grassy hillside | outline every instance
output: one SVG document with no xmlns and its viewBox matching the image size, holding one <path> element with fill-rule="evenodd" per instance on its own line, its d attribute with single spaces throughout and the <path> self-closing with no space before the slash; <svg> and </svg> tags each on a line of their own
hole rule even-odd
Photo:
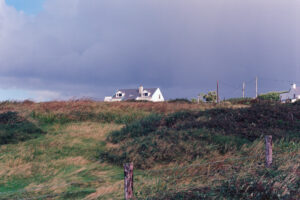
<svg viewBox="0 0 300 200">
<path fill-rule="evenodd" d="M 123 174 L 122 163 L 127 162 L 135 162 L 135 196 L 139 199 L 213 199 L 217 198 L 234 199 L 299 199 L 300 180 L 299 176 L 300 146 L 300 105 L 275 105 L 257 104 L 252 106 L 196 104 L 186 103 L 139 103 L 135 102 L 117 103 L 104 103 L 85 100 L 78 101 L 38 103 L 29 102 L 1 102 L 0 107 L 0 184 L 0 199 L 123 199 Z M 274 163 L 271 169 L 264 169 L 264 145 L 262 135 L 269 134 L 274 135 Z M 2 136 L 9 136 L 10 140 L 4 140 Z"/>
<path fill-rule="evenodd" d="M 137 167 L 144 169 L 152 166 L 156 163 L 162 163 L 192 161 L 198 157 L 206 154 L 210 151 L 217 151 L 224 153 L 234 150 L 239 150 L 244 144 L 250 144 L 266 135 L 273 135 L 276 140 L 284 139 L 286 141 L 300 142 L 300 116 L 299 105 L 280 105 L 258 104 L 247 108 L 237 109 L 219 108 L 202 111 L 181 111 L 166 115 L 158 114 L 153 114 L 146 117 L 133 123 L 128 124 L 120 130 L 115 131 L 110 134 L 107 141 L 116 144 L 120 145 L 101 155 L 104 159 L 120 165 L 125 162 L 133 161 Z"/>
</svg>

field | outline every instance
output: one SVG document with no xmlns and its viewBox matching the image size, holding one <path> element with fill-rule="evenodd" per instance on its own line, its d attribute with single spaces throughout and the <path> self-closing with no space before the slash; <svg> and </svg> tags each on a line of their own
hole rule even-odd
<svg viewBox="0 0 300 200">
<path fill-rule="evenodd" d="M 294 104 L 255 103 L 251 105 L 244 105 L 225 103 L 220 105 L 181 103 L 148 103 L 142 102 L 106 103 L 87 100 L 75 100 L 62 102 L 34 103 L 29 101 L 19 102 L 0 102 L 0 199 L 123 199 L 123 182 L 124 174 L 122 165 L 127 162 L 133 162 L 135 167 L 134 176 L 134 191 L 136 199 L 300 199 L 300 105 Z M 264 168 L 264 135 L 273 135 L 273 164 L 271 168 Z"/>
</svg>

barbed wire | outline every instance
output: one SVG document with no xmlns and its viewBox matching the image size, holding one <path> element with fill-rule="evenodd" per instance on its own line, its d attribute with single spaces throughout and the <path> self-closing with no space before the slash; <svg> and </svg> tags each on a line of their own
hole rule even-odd
<svg viewBox="0 0 300 200">
<path fill-rule="evenodd" d="M 215 176 L 219 176 L 219 180 L 213 180 L 216 181 L 222 181 L 227 180 L 223 178 L 225 178 L 242 173 L 247 173 L 247 174 L 258 171 L 263 172 L 263 175 L 261 173 L 260 176 L 264 176 L 268 173 L 269 173 L 269 170 L 274 170 L 271 168 L 272 169 L 265 168 L 264 170 L 260 170 L 257 166 L 255 167 L 257 168 L 253 167 L 250 169 L 246 169 L 242 168 L 239 170 L 245 170 L 245 172 L 237 171 L 239 172 L 231 171 L 229 170 L 231 169 L 222 169 L 222 171 L 217 173 L 215 172 L 207 174 L 201 174 L 196 176 L 192 175 L 193 176 L 191 181 L 189 182 L 193 182 L 196 180 L 200 178 L 207 177 L 207 178 Z M 60 196 L 66 194 L 72 194 L 82 192 L 88 192 L 92 190 L 90 189 L 86 189 L 84 190 L 80 190 L 72 192 L 64 192 L 57 194 L 47 194 L 35 197 L 25 198 L 14 198 L 14 199 L 21 200 L 30 200 L 46 198 Z M 22 195 L 22 192 L 28 192 L 26 193 L 34 192 L 38 192 L 35 190 L 27 190 L 23 189 L 25 190 L 19 190 L 12 192 L 0 193 L 0 195 L 7 194 L 8 199 L 13 199 L 8 196 L 10 195 Z M 192 176 L 190 175 L 188 176 L 170 176 L 171 181 L 167 182 L 165 179 L 164 181 L 169 184 L 175 183 L 179 181 L 178 178 L 184 178 Z M 299 169 L 290 169 L 288 170 L 281 170 L 279 171 L 287 172 L 291 172 L 298 173 Z M 212 164 L 217 163 L 228 160 L 226 158 L 225 160 L 207 163 L 202 163 L 202 165 L 207 164 Z M 36 189 L 41 189 L 48 188 L 48 189 L 52 186 L 43 186 L 41 187 L 33 187 Z M 65 184 L 60 184 L 62 185 L 54 185 L 57 187 L 62 186 L 66 186 Z M 158 177 L 158 178 L 163 180 L 163 178 L 162 177 Z M 297 161 L 295 160 L 297 159 L 292 159 L 293 160 Z M 71 186 L 69 185 L 71 184 L 67 185 L 67 186 Z M 0 197 L 0 199 L 4 199 L 2 198 Z M 233 159 L 230 160 L 233 161 Z"/>
<path fill-rule="evenodd" d="M 211 169 L 207 172 L 204 174 L 187 173 L 176 175 L 172 174 L 170 175 L 166 174 L 165 173 L 166 177 L 161 175 L 157 177 L 158 176 L 154 176 L 150 177 L 150 173 L 147 174 L 151 181 L 151 177 L 152 179 L 156 180 L 156 184 L 159 182 L 163 182 L 161 183 L 169 186 L 174 184 L 176 188 L 177 183 L 180 182 L 187 182 L 191 183 L 195 182 L 195 185 L 198 179 L 203 179 L 203 176 L 208 181 L 210 177 L 214 177 L 218 176 L 219 180 L 211 180 L 215 182 L 218 181 L 225 181 L 230 177 L 237 175 L 248 175 L 248 177 L 252 173 L 259 173 L 255 175 L 259 175 L 261 177 L 265 176 L 270 173 L 273 174 L 272 170 L 280 171 L 287 175 L 286 173 L 299 173 L 300 168 L 294 169 L 296 168 L 290 169 L 278 169 L 277 167 L 273 168 L 261 168 L 261 164 L 265 165 L 265 161 L 263 158 L 263 161 L 258 161 L 259 163 L 258 165 L 254 165 L 249 168 L 242 168 L 244 167 L 237 168 L 226 168 L 215 170 L 216 169 Z M 143 188 L 147 188 L 147 184 L 139 189 L 141 192 Z M 299 161 L 297 160 L 299 159 L 296 158 L 292 159 L 288 159 L 291 161 Z M 223 160 L 222 161 L 210 162 L 211 165 L 215 163 L 222 162 Z M 209 164 L 207 163 L 203 163 L 200 165 Z M 191 180 L 190 180 L 186 178 L 191 178 Z M 194 166 L 199 166 L 197 165 L 191 165 Z M 231 164 L 227 164 L 226 166 L 227 166 Z M 239 159 L 237 160 L 241 160 L 243 159 Z M 234 167 L 234 165 L 230 165 L 232 166 Z M 174 168 L 172 169 L 176 169 L 178 168 Z M 140 181 L 143 182 L 143 180 Z M 149 181 L 146 182 L 149 183 Z M 253 156 L 256 157 L 258 156 Z M 211 172 L 209 171 L 212 170 Z"/>
<path fill-rule="evenodd" d="M 191 165 L 173 167 L 161 169 L 147 170 L 142 173 L 135 173 L 135 177 L 140 175 L 141 176 L 150 176 L 156 173 L 163 173 L 167 176 L 167 180 L 173 180 L 173 182 L 176 182 L 176 179 L 180 179 L 192 176 L 192 181 L 202 177 L 208 177 L 222 174 L 228 172 L 230 175 L 242 173 L 235 170 L 245 170 L 245 173 L 249 173 L 254 171 L 258 171 L 262 164 L 264 164 L 265 160 L 262 156 L 263 151 L 259 154 L 254 156 L 241 156 L 237 158 L 228 158 L 212 162 L 208 162 L 196 164 L 189 164 Z M 206 169 L 208 173 L 202 174 L 198 174 L 196 172 L 181 174 L 183 170 L 196 167 L 203 166 L 218 164 L 218 163 L 222 163 L 222 166 L 232 166 L 232 168 L 222 168 L 217 170 L 213 167 L 210 169 Z M 40 186 L 32 187 L 29 189 L 22 189 L 13 191 L 5 192 L 0 192 L 0 200 L 2 195 L 18 195 L 18 194 L 39 192 L 44 190 L 49 189 L 53 186 L 48 185 L 46 186 Z M 250 166 L 255 169 L 250 170 L 250 172 L 248 168 L 244 169 L 242 164 L 239 168 L 233 168 L 237 166 L 235 165 L 240 165 L 240 163 L 233 163 L 224 164 L 228 162 L 250 160 L 252 158 L 256 158 L 258 163 L 259 164 Z M 296 155 L 291 159 L 281 159 L 277 156 L 274 157 L 274 161 L 273 163 L 277 162 L 277 157 L 279 161 L 288 161 L 294 161 L 298 162 L 300 158 L 300 155 Z M 284 172 L 289 172 L 298 173 L 299 169 L 275 169 L 276 170 Z M 72 185 L 72 183 L 68 184 L 53 185 L 57 187 L 65 186 L 68 187 Z M 274 152 L 275 156 L 277 154 L 279 155 L 283 152 L 277 151 L 279 152 Z M 174 172 L 172 174 L 165 173 L 168 171 Z M 85 182 L 86 183 L 95 182 L 93 181 Z M 164 176 L 159 177 L 164 179 Z M 215 174 L 209 174 L 213 172 Z M 157 178 L 152 176 L 151 178 Z M 212 172 L 209 171 L 212 170 Z M 294 153 L 296 152 L 291 152 Z"/>
<path fill-rule="evenodd" d="M 217 180 L 213 180 L 211 181 L 215 183 L 214 184 L 222 183 L 227 180 L 229 176 L 232 177 L 239 173 L 231 173 L 222 177 L 220 177 L 219 175 Z M 173 183 L 173 189 L 172 187 L 167 189 L 169 190 L 167 191 L 176 191 L 180 190 L 184 191 L 186 189 L 185 186 L 187 186 L 187 185 L 185 185 L 181 187 L 177 187 L 176 182 L 176 180 Z M 193 184 L 192 183 L 188 184 L 188 190 L 199 189 L 199 184 L 195 183 Z M 207 177 L 207 175 L 201 175 L 194 177 L 191 181 L 191 182 L 196 179 L 202 178 L 203 177 Z M 252 172 L 257 172 L 258 169 L 249 169 L 251 170 L 247 170 L 248 174 Z M 266 176 L 269 172 L 270 171 L 265 170 L 261 176 Z M 148 185 L 138 188 L 141 190 L 146 189 Z M 216 176 L 219 174 L 212 174 L 208 176 L 214 177 L 212 176 Z M 170 183 L 169 181 L 168 186 L 170 187 Z M 147 197 L 152 197 L 148 195 L 147 195 Z M 155 195 L 151 196 L 154 197 Z"/>
<path fill-rule="evenodd" d="M 235 169 L 219 169 L 217 171 L 211 172 L 215 174 L 210 174 L 212 173 L 208 172 L 204 174 L 196 175 L 195 173 L 180 175 L 171 175 L 165 174 L 167 179 L 178 179 L 185 178 L 193 176 L 195 178 L 197 178 L 207 176 L 214 176 L 219 175 L 223 173 L 230 172 L 231 176 L 233 174 L 248 173 L 252 172 L 256 172 L 260 170 L 258 167 L 259 166 L 251 166 L 250 169 L 245 168 Z M 281 169 L 283 170 L 276 170 L 278 171 L 289 172 L 293 172 L 297 173 L 298 170 L 300 170 L 300 169 L 292 169 L 285 170 Z M 268 172 L 271 170 L 275 170 L 272 168 L 264 168 L 265 171 Z M 157 178 L 164 179 L 164 176 L 158 176 L 160 177 L 154 176 L 151 177 L 153 178 Z M 239 171 L 236 171 L 237 170 Z M 242 170 L 244 171 L 241 171 Z"/>
<path fill-rule="evenodd" d="M 256 161 L 260 164 L 264 164 L 265 163 L 265 159 L 263 158 L 262 160 L 261 156 L 243 156 L 245 157 L 241 157 L 232 159 L 227 159 L 211 162 L 202 163 L 198 164 L 193 164 L 180 167 L 180 166 L 161 169 L 147 170 L 142 172 L 142 174 L 139 170 L 137 173 L 135 173 L 137 176 L 142 175 L 151 174 L 170 171 L 176 171 L 176 172 L 195 167 L 198 167 L 207 165 L 211 165 L 220 163 L 236 161 L 240 161 L 249 159 L 253 158 L 261 158 L 261 159 Z M 298 160 L 300 157 L 296 157 L 293 159 L 288 159 L 291 161 L 298 161 Z M 275 157 L 273 163 L 274 165 L 277 161 L 277 157 Z M 227 165 L 232 166 L 232 164 L 224 164 Z"/>
<path fill-rule="evenodd" d="M 200 178 L 206 177 L 207 178 L 211 177 L 218 176 L 218 179 L 216 180 L 212 180 L 214 183 L 227 181 L 226 180 L 230 177 L 234 177 L 232 176 L 245 173 L 247 173 L 249 177 L 250 173 L 258 172 L 260 173 L 259 176 L 262 177 L 266 176 L 266 175 L 270 174 L 271 170 L 275 170 L 271 168 L 272 169 L 266 168 L 262 169 L 251 167 L 253 168 L 247 169 L 242 169 L 240 170 L 245 170 L 245 172 L 241 171 L 237 172 L 227 171 L 226 169 L 222 172 L 224 173 L 220 175 L 220 173 L 208 174 L 203 174 L 195 176 L 194 175 L 191 181 L 190 179 L 189 190 L 192 190 L 191 185 L 194 181 Z M 163 180 L 165 184 L 166 184 L 170 187 L 173 183 L 173 187 L 175 187 L 176 192 L 178 189 L 177 184 L 176 184 L 178 181 L 177 177 L 172 177 L 170 178 L 174 180 L 169 181 Z M 300 169 L 290 169 L 288 170 L 282 170 L 285 172 L 289 172 L 298 173 L 298 172 Z M 146 185 L 139 188 L 141 190 L 145 189 L 149 185 Z M 158 179 L 162 179 L 162 177 L 155 177 Z M 199 189 L 199 185 L 198 184 L 198 188 L 196 187 L 195 189 Z M 172 189 L 175 189 L 174 188 L 169 188 L 168 190 Z M 193 184 L 197 186 L 197 183 L 195 183 Z M 180 189 L 184 189 L 184 185 L 183 187 Z M 271 178 L 270 181 L 274 179 L 272 178 Z M 185 182 L 188 180 L 184 180 Z"/>
<path fill-rule="evenodd" d="M 202 163 L 198 164 L 193 164 L 181 167 L 173 167 L 161 169 L 154 170 L 150 170 L 144 171 L 147 173 L 160 172 L 174 170 L 184 169 L 192 167 L 197 167 L 207 165 L 215 164 L 225 162 L 232 161 L 243 160 L 251 158 L 258 158 L 258 156 L 243 156 L 245 157 L 234 158 L 230 158 L 222 160 L 211 162 Z"/>
</svg>

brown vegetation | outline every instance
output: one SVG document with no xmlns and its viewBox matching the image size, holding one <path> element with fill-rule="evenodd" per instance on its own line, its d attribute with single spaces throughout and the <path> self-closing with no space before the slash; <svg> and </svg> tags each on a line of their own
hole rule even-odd
<svg viewBox="0 0 300 200">
<path fill-rule="evenodd" d="M 218 107 L 235 108 L 246 107 L 243 105 L 234 105 L 226 103 L 218 105 L 211 103 L 173 103 L 163 102 L 159 103 L 145 102 L 99 102 L 86 99 L 87 100 L 54 101 L 50 102 L 36 103 L 26 101 L 22 102 L 4 102 L 0 103 L 0 112 L 15 111 L 20 113 L 24 113 L 28 114 L 34 111 L 43 113 L 47 113 L 51 112 L 56 113 L 70 113 L 75 111 L 86 112 L 127 112 L 140 111 L 152 113 L 162 113 L 166 114 L 179 111 L 186 110 L 202 110 L 214 108 Z"/>
</svg>

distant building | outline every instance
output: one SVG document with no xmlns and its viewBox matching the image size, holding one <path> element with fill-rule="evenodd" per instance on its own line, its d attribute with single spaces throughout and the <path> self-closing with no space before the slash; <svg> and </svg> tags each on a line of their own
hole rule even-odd
<svg viewBox="0 0 300 200">
<path fill-rule="evenodd" d="M 138 87 L 140 88 L 134 89 L 119 89 L 113 96 L 105 97 L 104 101 L 107 102 L 127 101 L 131 100 L 142 101 L 161 102 L 165 101 L 164 100 L 164 98 L 160 89 L 158 88 L 143 88 L 143 86 Z"/>
<path fill-rule="evenodd" d="M 280 94 L 280 98 L 282 102 L 292 102 L 292 103 L 300 99 L 300 88 L 297 88 L 296 84 L 292 84 L 290 90 L 288 92 L 284 92 Z"/>
</svg>

